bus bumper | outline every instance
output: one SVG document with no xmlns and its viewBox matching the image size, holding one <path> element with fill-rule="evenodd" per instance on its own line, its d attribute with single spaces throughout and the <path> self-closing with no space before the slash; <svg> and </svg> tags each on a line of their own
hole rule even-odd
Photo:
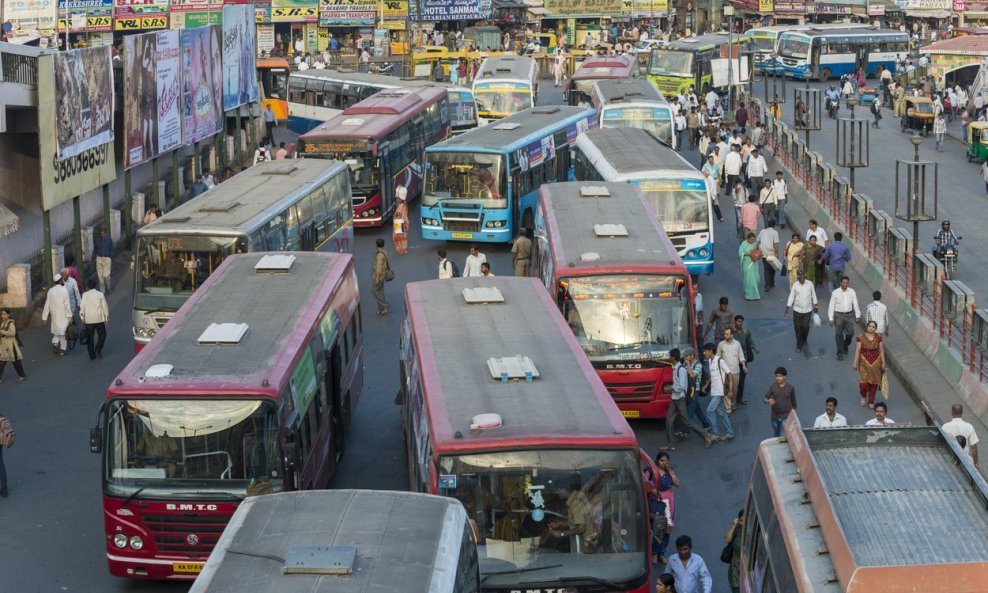
<svg viewBox="0 0 988 593">
<path fill-rule="evenodd" d="M 687 261 L 685 263 L 690 274 L 695 275 L 709 275 L 713 273 L 714 269 L 714 264 L 712 260 L 708 261 Z"/>
<path fill-rule="evenodd" d="M 191 581 L 196 578 L 205 562 L 206 558 L 199 561 L 190 561 L 170 560 L 154 558 L 130 558 L 107 553 L 109 572 L 114 576 L 123 578 L 157 580 L 172 580 Z"/>
<path fill-rule="evenodd" d="M 422 238 L 429 240 L 452 241 L 464 241 L 488 243 L 506 243 L 511 241 L 512 237 L 508 229 L 487 229 L 477 232 L 454 232 L 448 231 L 440 227 L 421 225 Z"/>
</svg>

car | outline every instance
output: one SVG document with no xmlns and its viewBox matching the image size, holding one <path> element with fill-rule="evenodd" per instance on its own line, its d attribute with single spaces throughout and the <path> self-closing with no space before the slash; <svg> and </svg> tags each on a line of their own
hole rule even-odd
<svg viewBox="0 0 988 593">
<path fill-rule="evenodd" d="M 666 44 L 662 39 L 647 39 L 645 40 L 641 40 L 631 48 L 630 53 L 633 55 L 637 55 L 641 53 L 648 54 L 653 47 L 660 47 Z"/>
</svg>

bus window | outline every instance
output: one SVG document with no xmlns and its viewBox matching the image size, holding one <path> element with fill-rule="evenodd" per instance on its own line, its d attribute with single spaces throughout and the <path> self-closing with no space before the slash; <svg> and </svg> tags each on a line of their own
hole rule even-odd
<svg viewBox="0 0 988 593">
<path fill-rule="evenodd" d="M 302 78 L 291 78 L 289 84 L 289 101 L 297 103 L 305 103 L 305 90 L 306 80 Z"/>
<path fill-rule="evenodd" d="M 281 216 L 276 216 L 269 222 L 264 231 L 265 237 L 265 249 L 268 251 L 280 251 L 285 250 L 284 222 Z"/>
<path fill-rule="evenodd" d="M 478 580 L 479 562 L 473 532 L 472 522 L 468 521 L 463 525 L 463 534 L 457 568 L 456 582 L 454 588 L 454 593 L 478 593 Z"/>
<path fill-rule="evenodd" d="M 275 98 L 284 99 L 287 94 L 289 82 L 289 74 L 288 70 L 282 69 L 272 69 L 270 77 L 270 89 L 268 94 L 269 98 Z"/>
<path fill-rule="evenodd" d="M 301 229 L 307 229 L 313 224 L 313 214 L 312 209 L 311 196 L 306 196 L 299 201 L 296 207 L 298 208 L 298 224 Z"/>
<path fill-rule="evenodd" d="M 298 250 L 299 246 L 299 229 L 297 213 L 295 206 L 289 206 L 282 216 L 284 223 L 286 241 L 285 250 L 292 251 Z"/>
</svg>

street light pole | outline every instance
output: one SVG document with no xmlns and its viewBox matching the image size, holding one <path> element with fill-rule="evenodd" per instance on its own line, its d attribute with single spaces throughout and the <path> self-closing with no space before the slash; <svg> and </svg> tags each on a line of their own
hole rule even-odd
<svg viewBox="0 0 988 593">
<path fill-rule="evenodd" d="M 913 202 L 913 212 L 919 212 L 918 202 L 920 190 L 919 189 L 919 175 L 915 174 L 913 181 L 913 185 L 910 198 Z M 914 162 L 920 163 L 919 152 L 919 147 L 923 140 L 918 133 L 914 132 L 908 140 L 914 145 Z M 914 254 L 919 254 L 919 224 L 920 220 L 918 218 L 913 220 L 913 238 Z"/>
<path fill-rule="evenodd" d="M 727 106 L 728 110 L 733 110 L 733 61 L 734 57 L 733 48 L 733 31 L 734 15 L 735 11 L 733 6 L 726 3 L 723 7 L 723 15 L 729 17 L 729 35 L 728 78 L 728 93 Z"/>
</svg>

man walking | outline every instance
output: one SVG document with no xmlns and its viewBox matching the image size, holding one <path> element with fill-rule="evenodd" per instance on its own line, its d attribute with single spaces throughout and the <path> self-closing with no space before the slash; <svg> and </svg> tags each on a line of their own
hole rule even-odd
<svg viewBox="0 0 988 593">
<path fill-rule="evenodd" d="M 854 338 L 854 323 L 860 321 L 861 314 L 855 291 L 849 287 L 849 279 L 846 275 L 840 278 L 840 288 L 832 292 L 828 312 L 829 325 L 835 328 L 835 339 L 837 347 L 837 360 L 844 360 L 848 352 L 848 348 Z"/>
<path fill-rule="evenodd" d="M 806 346 L 812 313 L 818 313 L 818 302 L 814 284 L 806 281 L 804 272 L 800 269 L 797 273 L 797 281 L 792 285 L 784 312 L 784 317 L 788 316 L 790 308 L 793 312 L 793 323 L 796 340 L 796 352 L 801 354 Z"/>
<path fill-rule="evenodd" d="M 763 185 L 765 176 L 768 171 L 768 167 L 764 157 L 760 155 L 757 148 L 752 148 L 748 159 L 746 172 L 751 185 L 752 191 L 758 191 Z"/>
<path fill-rule="evenodd" d="M 377 315 L 386 315 L 389 310 L 389 304 L 385 297 L 384 289 L 384 285 L 391 271 L 386 253 L 384 249 L 385 243 L 384 238 L 377 238 L 376 243 L 377 250 L 373 261 L 372 278 L 372 293 L 377 303 Z"/>
<path fill-rule="evenodd" d="M 841 232 L 834 232 L 834 241 L 827 245 L 823 253 L 823 259 L 828 265 L 828 269 L 831 279 L 832 289 L 837 289 L 840 280 L 844 275 L 846 264 L 850 261 L 851 257 L 850 249 L 842 241 L 843 236 Z"/>
<path fill-rule="evenodd" d="M 273 145 L 275 141 L 274 131 L 277 124 L 277 120 L 275 115 L 269 105 L 265 105 L 263 113 L 264 120 L 268 139 Z"/>
<path fill-rule="evenodd" d="M 774 217 L 767 217 L 766 227 L 759 232 L 756 239 L 763 254 L 762 260 L 764 275 L 764 283 L 766 292 L 770 292 L 775 287 L 775 277 L 781 266 L 779 257 L 779 235 L 775 227 L 776 223 Z M 769 185 L 769 180 L 766 180 L 766 186 Z"/>
<path fill-rule="evenodd" d="M 744 389 L 747 372 L 747 364 L 753 362 L 755 355 L 758 351 L 750 332 L 744 325 L 744 316 L 740 315 L 735 315 L 733 331 L 735 341 L 739 343 L 741 347 L 746 365 L 742 368 L 740 373 L 736 395 L 736 402 L 739 406 L 748 404 L 744 397 Z"/>
<path fill-rule="evenodd" d="M 777 201 L 778 217 L 778 222 L 779 228 L 785 228 L 787 224 L 785 216 L 785 210 L 788 194 L 788 188 L 782 171 L 777 171 L 775 175 L 775 179 L 772 183 L 775 197 Z"/>
<path fill-rule="evenodd" d="M 87 284 L 87 290 L 82 297 L 80 312 L 81 319 L 85 326 L 88 354 L 91 361 L 102 357 L 102 352 L 106 339 L 106 330 L 109 320 L 108 305 L 104 295 L 97 288 L 97 280 L 90 278 Z"/>
<path fill-rule="evenodd" d="M 745 238 L 749 234 L 757 234 L 758 230 L 758 221 L 761 215 L 761 211 L 757 203 L 757 196 L 751 195 L 746 203 L 741 207 L 740 212 L 741 239 Z"/>
<path fill-rule="evenodd" d="M 888 337 L 890 324 L 887 306 L 881 302 L 882 294 L 880 291 L 873 291 L 873 301 L 866 308 L 864 320 L 866 327 L 869 322 L 876 322 L 876 333 Z"/>
<path fill-rule="evenodd" d="M 731 374 L 726 362 L 715 354 L 716 347 L 711 343 L 706 343 L 703 347 L 703 354 L 709 365 L 709 379 L 704 389 L 709 392 L 711 398 L 706 411 L 711 426 L 710 433 L 721 440 L 729 440 L 734 438 L 734 431 L 724 402 L 726 389 L 730 387 Z M 724 430 L 722 435 L 719 427 L 722 422 Z"/>
<path fill-rule="evenodd" d="M 486 254 L 479 252 L 477 245 L 471 245 L 468 257 L 467 255 L 463 269 L 463 277 L 482 276 L 481 269 L 481 265 L 487 262 Z"/>
<path fill-rule="evenodd" d="M 687 534 L 677 537 L 676 543 L 677 555 L 667 563 L 665 573 L 674 577 L 675 590 L 681 593 L 711 593 L 713 584 L 712 578 L 704 561 L 699 555 L 692 553 L 692 540 Z"/>
<path fill-rule="evenodd" d="M 824 428 L 832 428 L 847 427 L 848 425 L 845 417 L 836 412 L 838 402 L 835 397 L 827 397 L 825 405 L 825 413 L 818 416 L 815 420 L 813 428 L 817 429 Z"/>
<path fill-rule="evenodd" d="M 758 201 L 764 220 L 777 219 L 778 201 L 778 197 L 775 191 L 775 187 L 771 179 L 764 179 L 759 186 Z M 755 186 L 753 181 L 753 188 Z"/>
<path fill-rule="evenodd" d="M 68 327 L 73 321 L 69 295 L 65 287 L 61 274 L 56 274 L 53 278 L 54 285 L 48 290 L 42 314 L 42 320 L 47 322 L 50 318 L 53 351 L 56 355 L 64 356 L 67 348 L 66 332 Z"/>
<path fill-rule="evenodd" d="M 706 340 L 712 327 L 714 330 L 714 339 L 718 342 L 724 339 L 724 330 L 731 327 L 733 323 L 734 314 L 729 307 L 729 301 L 727 297 L 720 297 L 718 307 L 712 311 L 708 324 L 703 334 L 703 340 Z"/>
<path fill-rule="evenodd" d="M 686 396 L 690 385 L 689 372 L 682 362 L 679 348 L 673 348 L 670 352 L 670 357 L 674 362 L 672 370 L 673 379 L 671 399 L 667 412 L 665 423 L 667 442 L 667 448 L 671 448 L 673 427 L 677 417 L 690 429 L 694 431 L 704 439 L 706 448 L 709 448 L 716 440 L 707 430 L 695 423 L 689 418 L 686 407 Z M 693 354 L 693 348 L 687 348 L 686 353 L 689 355 Z"/>
<path fill-rule="evenodd" d="M 741 174 L 742 164 L 742 159 L 739 146 L 731 145 L 728 153 L 724 157 L 724 162 L 723 171 L 726 176 L 727 192 L 727 196 L 732 191 Z"/>
<path fill-rule="evenodd" d="M 514 276 L 527 277 L 529 273 L 529 266 L 532 247 L 532 243 L 528 236 L 528 229 L 524 227 L 520 229 L 518 237 L 514 241 L 511 249 L 514 272 Z"/>
<path fill-rule="evenodd" d="M 449 279 L 458 276 L 455 272 L 455 268 L 452 262 L 447 257 L 447 251 L 444 249 L 437 250 L 438 268 L 438 279 Z"/>
<path fill-rule="evenodd" d="M 764 403 L 771 407 L 770 420 L 774 436 L 781 437 L 784 423 L 790 412 L 797 411 L 797 406 L 795 390 L 793 386 L 787 382 L 787 368 L 779 366 L 775 370 L 775 382 L 770 385 L 763 399 Z"/>
<path fill-rule="evenodd" d="M 726 328 L 724 332 L 724 339 L 717 345 L 717 355 L 726 362 L 731 374 L 730 387 L 725 390 L 725 403 L 728 414 L 732 413 L 737 399 L 737 391 L 742 371 L 747 373 L 747 365 L 741 344 L 734 337 L 733 328 Z"/>
<path fill-rule="evenodd" d="M 874 418 L 867 421 L 865 425 L 868 426 L 883 426 L 894 425 L 896 422 L 887 416 L 887 403 L 880 401 L 874 405 Z"/>
<path fill-rule="evenodd" d="M 100 291 L 106 294 L 112 293 L 111 275 L 112 267 L 112 260 L 114 253 L 114 245 L 112 239 L 108 234 L 106 229 L 102 227 L 98 230 L 98 235 L 94 240 L 94 253 L 96 260 L 96 268 Z"/>
<path fill-rule="evenodd" d="M 952 420 L 943 424 L 941 427 L 944 432 L 955 437 L 961 436 L 965 438 L 964 451 L 970 455 L 975 466 L 979 466 L 978 447 L 979 439 L 973 426 L 962 419 L 964 409 L 961 404 L 954 404 L 952 407 Z"/>
<path fill-rule="evenodd" d="M 942 153 L 944 139 L 946 132 L 946 121 L 942 113 L 936 116 L 933 126 L 933 131 L 935 138 L 937 151 Z"/>
</svg>

